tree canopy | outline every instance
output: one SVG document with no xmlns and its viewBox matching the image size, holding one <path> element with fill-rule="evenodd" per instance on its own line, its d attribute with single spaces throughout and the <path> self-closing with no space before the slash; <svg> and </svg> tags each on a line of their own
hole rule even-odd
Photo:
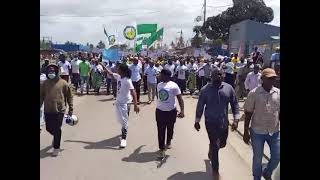
<svg viewBox="0 0 320 180">
<path fill-rule="evenodd" d="M 266 6 L 263 0 L 233 0 L 233 6 L 224 11 L 220 14 L 208 18 L 203 26 L 195 26 L 193 30 L 197 35 L 200 32 L 205 35 L 209 39 L 221 39 L 224 41 L 228 40 L 229 33 L 229 29 L 231 25 L 248 19 L 263 23 L 268 23 L 273 20 L 274 16 L 272 8 Z"/>
</svg>

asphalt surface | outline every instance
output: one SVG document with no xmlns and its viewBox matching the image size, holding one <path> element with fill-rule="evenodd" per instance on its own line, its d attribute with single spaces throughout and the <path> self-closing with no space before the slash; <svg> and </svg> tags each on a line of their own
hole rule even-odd
<svg viewBox="0 0 320 180">
<path fill-rule="evenodd" d="M 151 179 L 158 180 L 207 180 L 212 179 L 210 162 L 207 157 L 209 141 L 207 135 L 204 124 L 204 120 L 202 118 L 200 133 L 193 128 L 197 99 L 188 95 L 183 96 L 185 103 L 185 113 L 186 117 L 182 119 L 177 119 L 175 126 L 175 131 L 172 143 L 173 148 L 167 151 L 168 158 L 163 162 L 158 162 L 157 157 L 158 146 L 157 137 L 157 132 L 155 118 L 155 102 L 149 105 L 144 103 L 140 105 L 140 114 L 135 114 L 131 109 L 129 120 L 129 126 L 127 142 L 127 146 L 124 150 L 118 148 L 120 141 L 121 127 L 116 119 L 112 96 L 89 94 L 91 95 L 75 96 L 74 100 L 75 108 L 74 113 L 79 117 L 79 123 L 75 126 L 70 126 L 64 123 L 63 125 L 62 142 L 61 147 L 63 150 L 59 157 L 51 157 L 52 147 L 51 148 L 52 137 L 44 130 L 40 135 L 40 180 L 115 180 L 119 179 L 124 180 L 147 180 Z M 230 131 L 227 147 L 220 150 L 220 172 L 222 180 L 247 180 L 252 179 L 251 170 L 251 164 L 252 152 L 251 147 L 243 143 L 239 134 Z M 141 95 L 142 102 L 147 102 L 147 95 Z"/>
</svg>

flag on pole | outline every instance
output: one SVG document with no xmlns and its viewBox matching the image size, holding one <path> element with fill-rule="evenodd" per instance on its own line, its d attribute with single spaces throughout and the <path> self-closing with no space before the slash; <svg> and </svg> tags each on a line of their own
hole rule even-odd
<svg viewBox="0 0 320 180">
<path fill-rule="evenodd" d="M 109 37 L 106 31 L 105 26 L 104 28 L 104 34 L 108 37 Z"/>
<path fill-rule="evenodd" d="M 137 27 L 137 32 L 138 36 L 139 34 L 143 34 L 152 33 L 157 31 L 157 24 L 138 24 Z"/>
</svg>

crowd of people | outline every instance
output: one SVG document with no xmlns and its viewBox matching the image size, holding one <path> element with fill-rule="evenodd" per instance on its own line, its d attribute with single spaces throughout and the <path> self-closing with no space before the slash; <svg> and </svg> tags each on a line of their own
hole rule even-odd
<svg viewBox="0 0 320 180">
<path fill-rule="evenodd" d="M 237 130 L 240 117 L 239 101 L 244 101 L 245 123 L 243 141 L 248 144 L 251 139 L 253 150 L 253 164 L 252 168 L 254 179 L 259 180 L 262 176 L 266 179 L 271 179 L 272 172 L 279 165 L 280 157 L 280 48 L 275 52 L 266 64 L 261 55 L 256 48 L 248 57 L 239 57 L 237 53 L 226 56 L 213 57 L 208 59 L 201 57 L 179 56 L 158 57 L 154 59 L 147 56 L 133 55 L 123 57 L 121 61 L 103 61 L 102 55 L 80 52 L 66 55 L 60 54 L 56 63 L 50 64 L 49 59 L 45 59 L 40 71 L 41 90 L 40 99 L 41 110 L 44 114 L 40 118 L 42 124 L 45 120 L 46 129 L 53 137 L 54 156 L 58 155 L 60 151 L 61 128 L 64 115 L 68 104 L 69 108 L 68 114 L 73 115 L 72 91 L 78 95 L 89 94 L 91 89 L 97 94 L 101 94 L 101 87 L 106 86 L 106 95 L 112 94 L 115 100 L 115 111 L 121 126 L 121 137 L 120 148 L 125 148 L 127 143 L 129 111 L 132 103 L 137 114 L 140 110 L 139 105 L 141 101 L 140 94 L 148 94 L 148 105 L 157 99 L 156 110 L 156 118 L 158 134 L 159 158 L 164 158 L 166 150 L 172 148 L 172 140 L 176 118 L 184 118 L 184 105 L 183 96 L 188 94 L 199 96 L 198 102 L 195 108 L 195 119 L 194 128 L 199 132 L 201 118 L 204 113 L 205 124 L 210 143 L 208 157 L 212 161 L 213 176 L 219 177 L 219 149 L 224 148 L 227 142 L 229 121 L 228 116 L 228 108 L 230 103 L 234 121 L 231 125 L 232 130 Z M 262 167 L 263 148 L 266 141 L 270 147 L 271 157 L 267 167 Z M 181 111 L 177 110 L 176 97 Z M 70 79 L 73 89 L 68 83 Z"/>
</svg>

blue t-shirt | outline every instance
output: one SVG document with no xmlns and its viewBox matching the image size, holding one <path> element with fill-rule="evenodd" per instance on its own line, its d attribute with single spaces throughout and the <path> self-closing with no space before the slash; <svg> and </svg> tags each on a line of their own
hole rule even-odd
<svg viewBox="0 0 320 180">
<path fill-rule="evenodd" d="M 147 81 L 150 83 L 157 83 L 157 72 L 158 72 L 157 68 L 153 67 L 152 68 L 150 67 L 146 70 L 145 74 L 147 74 Z"/>
<path fill-rule="evenodd" d="M 131 64 L 133 65 L 129 66 L 129 67 L 131 71 L 131 80 L 134 82 L 136 82 L 140 80 L 141 79 L 141 75 L 140 75 L 142 68 L 138 65 Z"/>
<path fill-rule="evenodd" d="M 271 57 L 271 61 L 280 61 L 280 53 L 273 53 Z"/>
</svg>

